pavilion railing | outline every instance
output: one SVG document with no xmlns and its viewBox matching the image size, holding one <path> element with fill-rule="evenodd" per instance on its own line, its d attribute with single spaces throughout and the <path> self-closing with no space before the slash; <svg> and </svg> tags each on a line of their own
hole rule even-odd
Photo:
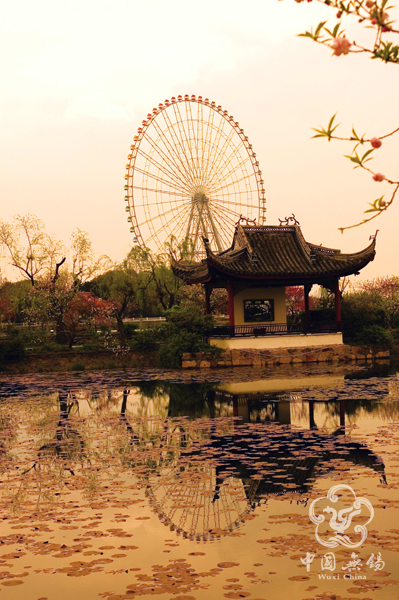
<svg viewBox="0 0 399 600">
<path fill-rule="evenodd" d="M 316 333 L 334 333 L 342 330 L 339 322 L 333 321 L 322 321 L 312 323 L 307 326 L 303 324 L 288 327 L 287 323 L 266 323 L 235 326 L 218 326 L 214 328 L 210 334 L 210 337 L 261 337 L 273 335 Z"/>
</svg>

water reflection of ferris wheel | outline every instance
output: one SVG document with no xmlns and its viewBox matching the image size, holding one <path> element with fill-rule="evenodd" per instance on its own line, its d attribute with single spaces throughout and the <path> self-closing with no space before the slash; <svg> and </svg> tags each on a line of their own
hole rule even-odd
<svg viewBox="0 0 399 600">
<path fill-rule="evenodd" d="M 233 476 L 220 481 L 217 475 L 217 470 L 209 464 L 203 463 L 195 467 L 191 466 L 184 469 L 176 469 L 164 470 L 156 476 L 150 477 L 148 481 L 147 493 L 152 507 L 162 522 L 172 530 L 186 538 L 206 541 L 229 533 L 243 523 L 245 517 L 251 510 L 251 506 L 248 502 L 242 480 Z"/>
</svg>

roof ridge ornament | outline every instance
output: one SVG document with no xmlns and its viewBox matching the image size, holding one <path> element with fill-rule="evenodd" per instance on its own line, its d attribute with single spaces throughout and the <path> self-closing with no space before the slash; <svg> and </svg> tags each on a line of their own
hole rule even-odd
<svg viewBox="0 0 399 600">
<path fill-rule="evenodd" d="M 284 220 L 278 219 L 279 221 L 279 226 L 287 226 L 291 224 L 300 226 L 300 224 L 293 213 L 291 214 L 293 215 L 287 218 L 287 216 Z"/>
<path fill-rule="evenodd" d="M 253 220 L 243 216 L 241 213 L 240 216 L 238 220 L 235 224 L 236 228 L 242 221 L 245 221 L 247 226 L 250 224 L 256 226 L 256 219 L 253 219 Z"/>
<path fill-rule="evenodd" d="M 376 241 L 377 235 L 379 231 L 378 228 L 375 233 L 376 234 L 370 235 L 369 240 L 372 241 Z"/>
</svg>

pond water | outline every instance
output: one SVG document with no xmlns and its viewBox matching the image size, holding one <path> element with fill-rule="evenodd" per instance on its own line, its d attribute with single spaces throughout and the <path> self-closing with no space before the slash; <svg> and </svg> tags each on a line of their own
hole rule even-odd
<svg viewBox="0 0 399 600">
<path fill-rule="evenodd" d="M 395 368 L 380 367 L 377 372 L 316 365 L 310 368 L 241 369 L 183 373 L 158 370 L 0 377 L 0 598 L 33 600 L 114 599 L 157 596 L 161 599 L 191 600 L 227 598 L 274 599 L 399 599 L 399 379 Z"/>
</svg>

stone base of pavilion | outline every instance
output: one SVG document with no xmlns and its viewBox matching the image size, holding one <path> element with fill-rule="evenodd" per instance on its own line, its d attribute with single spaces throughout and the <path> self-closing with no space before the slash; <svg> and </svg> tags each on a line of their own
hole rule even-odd
<svg viewBox="0 0 399 600">
<path fill-rule="evenodd" d="M 217 368 L 241 366 L 252 366 L 257 367 L 274 366 L 287 364 L 316 363 L 323 362 L 336 364 L 341 363 L 370 362 L 376 359 L 385 361 L 391 357 L 389 351 L 381 351 L 374 356 L 361 347 L 345 345 L 340 342 L 325 344 L 316 344 L 312 342 L 314 338 L 328 337 L 314 334 L 300 337 L 308 340 L 308 345 L 299 345 L 293 346 L 260 348 L 255 345 L 259 340 L 252 339 L 240 340 L 240 344 L 244 341 L 252 342 L 252 347 L 242 348 L 233 348 L 221 349 L 221 354 L 213 355 L 206 353 L 183 353 L 182 368 Z M 329 334 L 334 337 L 341 334 Z M 216 340 L 219 342 L 232 340 Z"/>
<path fill-rule="evenodd" d="M 342 332 L 334 333 L 295 334 L 275 335 L 261 337 L 255 337 L 209 338 L 208 343 L 224 350 L 242 350 L 247 349 L 262 350 L 287 348 L 322 347 L 334 346 L 343 344 Z"/>
</svg>

